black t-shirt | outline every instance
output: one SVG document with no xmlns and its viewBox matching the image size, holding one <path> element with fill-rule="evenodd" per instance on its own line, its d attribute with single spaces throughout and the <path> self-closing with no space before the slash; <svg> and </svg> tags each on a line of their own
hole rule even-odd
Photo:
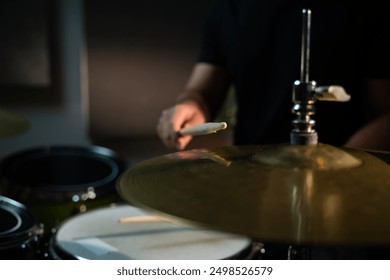
<svg viewBox="0 0 390 280">
<path fill-rule="evenodd" d="M 289 142 L 289 136 L 292 128 L 291 121 L 296 117 L 291 113 L 292 103 L 292 90 L 293 82 L 300 79 L 301 41 L 302 35 L 302 8 L 310 8 L 312 12 L 310 62 L 309 77 L 320 85 L 342 85 L 352 97 L 350 101 L 345 103 L 333 102 L 316 102 L 316 114 L 312 117 L 316 122 L 315 128 L 319 136 L 319 142 L 335 145 L 341 145 L 360 127 L 365 123 L 364 111 L 363 82 L 364 78 L 389 78 L 390 58 L 390 30 L 387 12 L 383 7 L 376 6 L 372 8 L 365 5 L 347 1 L 269 0 L 215 0 L 212 6 L 204 30 L 203 44 L 198 61 L 212 63 L 227 69 L 235 89 L 238 107 L 237 120 L 235 131 L 235 145 L 254 144 L 273 144 Z"/>
</svg>

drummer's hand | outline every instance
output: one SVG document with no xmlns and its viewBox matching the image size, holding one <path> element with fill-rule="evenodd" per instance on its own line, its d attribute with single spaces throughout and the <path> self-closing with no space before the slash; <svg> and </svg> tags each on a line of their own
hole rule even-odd
<svg viewBox="0 0 390 280">
<path fill-rule="evenodd" d="M 192 136 L 188 135 L 183 136 L 179 135 L 179 131 L 183 128 L 192 126 L 204 123 L 207 120 L 204 113 L 195 102 L 191 101 L 185 101 L 167 109 L 163 111 L 158 122 L 157 128 L 157 132 L 160 138 L 166 147 L 171 148 L 175 148 L 178 150 L 183 150 L 188 144 L 192 140 Z"/>
</svg>

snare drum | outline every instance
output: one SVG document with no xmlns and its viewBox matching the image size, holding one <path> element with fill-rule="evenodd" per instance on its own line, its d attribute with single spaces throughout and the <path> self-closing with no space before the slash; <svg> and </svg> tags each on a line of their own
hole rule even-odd
<svg viewBox="0 0 390 280">
<path fill-rule="evenodd" d="M 155 260 L 189 259 L 193 260 L 200 259 L 247 259 L 253 254 L 253 245 L 251 240 L 246 237 L 221 232 L 181 226 L 161 220 L 150 220 L 151 215 L 141 209 L 127 205 L 116 205 L 109 207 L 105 207 L 77 215 L 67 220 L 61 224 L 50 242 L 49 253 L 53 259 L 85 259 L 92 260 L 103 259 L 107 260 L 114 259 Z M 119 222 L 122 217 L 137 217 L 141 219 L 130 222 Z"/>
<path fill-rule="evenodd" d="M 26 207 L 26 206 L 16 201 L 0 195 L 0 259 L 16 260 L 17 259 L 39 259 L 39 246 L 40 238 L 43 232 L 43 228 L 37 225 L 34 217 L 30 211 Z"/>
<path fill-rule="evenodd" d="M 54 228 L 61 222 L 69 217 L 82 212 L 121 201 L 116 191 L 116 179 L 127 167 L 126 162 L 118 157 L 114 152 L 106 148 L 95 146 L 89 147 L 67 146 L 56 146 L 31 149 L 12 154 L 1 161 L 0 168 L 0 176 L 4 190 L 4 195 L 25 204 L 33 213 L 39 222 L 44 224 L 46 229 Z"/>
</svg>

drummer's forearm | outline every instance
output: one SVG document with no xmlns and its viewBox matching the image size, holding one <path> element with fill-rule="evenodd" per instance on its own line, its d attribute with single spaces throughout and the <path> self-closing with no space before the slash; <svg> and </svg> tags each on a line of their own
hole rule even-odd
<svg viewBox="0 0 390 280">
<path fill-rule="evenodd" d="M 205 115 L 208 121 L 213 120 L 218 112 L 225 98 L 229 85 L 229 80 L 225 69 L 219 67 L 208 63 L 197 63 L 194 68 L 187 84 L 184 90 L 177 99 L 178 102 L 183 102 L 189 100 L 196 102 Z"/>
<path fill-rule="evenodd" d="M 370 119 L 380 118 L 382 116 L 390 114 L 390 79 L 368 79 L 365 81 L 366 103 L 366 110 L 367 118 Z"/>
<path fill-rule="evenodd" d="M 346 146 L 353 148 L 369 149 L 373 150 L 390 151 L 390 113 L 377 118 L 376 118 L 360 129 L 349 139 L 345 145 Z"/>
<path fill-rule="evenodd" d="M 210 121 L 212 118 L 212 110 L 209 103 L 204 97 L 204 93 L 199 91 L 193 90 L 185 90 L 179 95 L 177 99 L 177 103 L 194 103 L 198 106 L 205 116 L 206 120 L 206 121 Z"/>
<path fill-rule="evenodd" d="M 345 145 L 353 148 L 357 148 L 390 151 L 390 79 L 367 79 L 365 82 L 365 91 L 366 111 L 360 112 L 366 116 L 366 124 L 355 132 L 346 143 Z"/>
</svg>

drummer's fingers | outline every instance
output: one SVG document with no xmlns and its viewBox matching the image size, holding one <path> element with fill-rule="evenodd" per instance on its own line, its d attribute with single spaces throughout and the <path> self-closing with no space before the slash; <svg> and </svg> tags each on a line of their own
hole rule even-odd
<svg viewBox="0 0 390 280">
<path fill-rule="evenodd" d="M 192 140 L 192 136 L 184 136 L 179 133 L 181 129 L 185 127 L 199 124 L 205 122 L 205 118 L 203 114 L 199 111 L 198 107 L 192 104 L 182 103 L 174 106 L 163 111 L 159 120 L 157 127 L 157 133 L 166 147 L 171 148 L 175 148 L 179 150 L 183 150 L 188 144 Z"/>
<path fill-rule="evenodd" d="M 191 135 L 181 135 L 180 133 L 181 129 L 202 123 L 204 122 L 203 115 L 199 114 L 197 107 L 191 104 L 187 104 L 179 104 L 175 106 L 172 112 L 171 121 L 171 136 L 173 141 L 170 143 L 174 144 L 177 150 L 183 150 L 189 143 L 193 138 Z"/>
<path fill-rule="evenodd" d="M 186 135 L 184 136 L 178 137 L 176 140 L 176 144 L 175 148 L 178 150 L 183 150 L 189 143 L 192 139 L 192 136 L 188 135 Z"/>
<path fill-rule="evenodd" d="M 177 142 L 178 134 L 176 130 L 175 132 L 174 125 L 175 120 L 173 118 L 174 112 L 174 108 L 170 108 L 163 111 L 159 119 L 157 126 L 157 133 L 160 138 L 166 147 L 170 148 L 174 148 L 177 146 Z"/>
</svg>

